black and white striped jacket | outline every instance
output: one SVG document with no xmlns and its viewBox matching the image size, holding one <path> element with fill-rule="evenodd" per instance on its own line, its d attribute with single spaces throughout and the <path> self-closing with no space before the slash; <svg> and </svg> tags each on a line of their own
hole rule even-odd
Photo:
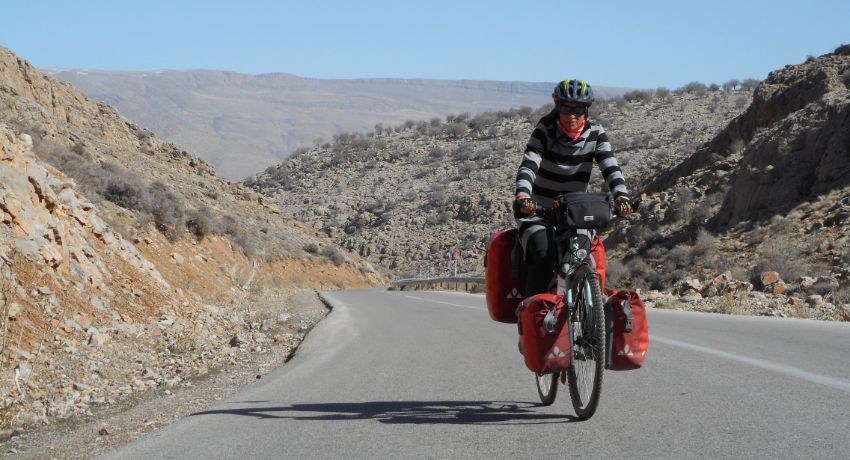
<svg viewBox="0 0 850 460">
<path fill-rule="evenodd" d="M 593 167 L 593 161 L 597 163 L 608 186 L 615 197 L 622 194 L 628 194 L 624 178 L 603 127 L 589 119 L 580 138 L 574 142 L 559 128 L 557 112 L 553 112 L 542 118 L 529 139 L 516 179 L 516 196 L 527 195 L 542 205 L 548 207 L 552 206 L 554 197 L 569 192 L 583 192 L 587 190 Z"/>
</svg>

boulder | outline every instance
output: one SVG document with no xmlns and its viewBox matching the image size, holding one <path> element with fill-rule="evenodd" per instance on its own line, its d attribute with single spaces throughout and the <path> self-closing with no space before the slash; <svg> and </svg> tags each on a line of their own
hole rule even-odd
<svg viewBox="0 0 850 460">
<path fill-rule="evenodd" d="M 173 263 L 179 266 L 183 264 L 185 260 L 183 256 L 175 252 L 170 254 Z"/>
<path fill-rule="evenodd" d="M 779 273 L 775 271 L 767 271 L 761 273 L 760 278 L 762 285 L 766 287 L 775 283 L 782 281 L 781 277 Z"/>
<path fill-rule="evenodd" d="M 778 280 L 780 281 L 771 284 L 765 287 L 765 292 L 776 294 L 784 294 L 787 290 L 787 285 L 782 280 Z"/>
<path fill-rule="evenodd" d="M 90 335 L 89 339 L 88 344 L 95 347 L 102 347 L 108 345 L 112 342 L 112 338 L 108 333 L 104 333 L 99 332 Z"/>
<path fill-rule="evenodd" d="M 677 286 L 677 292 L 681 295 L 692 295 L 699 294 L 699 292 L 702 288 L 701 282 L 697 279 L 683 279 Z"/>
</svg>

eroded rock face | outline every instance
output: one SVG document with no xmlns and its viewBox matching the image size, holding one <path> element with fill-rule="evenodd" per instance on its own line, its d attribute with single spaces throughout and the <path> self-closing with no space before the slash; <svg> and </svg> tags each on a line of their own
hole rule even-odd
<svg viewBox="0 0 850 460">
<path fill-rule="evenodd" d="M 109 228 L 95 213 L 93 206 L 75 192 L 74 183 L 60 172 L 38 160 L 31 152 L 31 144 L 0 123 L 0 207 L 7 237 L 3 242 L 31 261 L 45 264 L 73 284 L 79 283 L 95 289 L 105 289 L 104 279 L 112 276 L 105 266 L 110 265 L 109 256 L 118 256 L 140 272 L 137 276 L 149 277 L 164 289 L 169 289 L 168 284 L 152 264 L 141 256 L 135 247 Z"/>
<path fill-rule="evenodd" d="M 788 66 L 784 69 L 772 72 L 755 90 L 752 103 L 744 113 L 735 119 L 708 144 L 674 168 L 658 175 L 648 187 L 648 191 L 657 192 L 672 188 L 682 178 L 699 174 L 715 184 L 716 188 L 727 187 L 719 213 L 711 222 L 715 228 L 758 219 L 791 209 L 807 200 L 850 185 L 850 93 L 847 76 L 850 71 L 850 55 L 832 53 L 799 65 Z M 727 177 L 717 177 L 727 175 L 722 171 L 732 171 Z"/>
<path fill-rule="evenodd" d="M 0 301 L 0 327 L 11 339 L 3 342 L 0 371 L 0 429 L 46 423 L 49 419 L 87 413 L 90 404 L 109 404 L 121 397 L 228 362 L 225 329 L 242 330 L 243 319 L 232 313 L 233 304 L 245 300 L 247 290 L 263 296 L 268 290 L 342 286 L 367 282 L 358 271 L 323 260 L 298 258 L 305 243 L 327 244 L 309 228 L 283 220 L 270 200 L 260 198 L 243 187 L 216 177 L 210 165 L 121 117 L 112 107 L 92 101 L 69 85 L 39 74 L 30 64 L 0 46 Z M 261 236 L 259 248 L 276 257 L 250 259 L 219 233 L 207 234 L 203 241 L 187 236 L 171 241 L 152 225 L 140 223 L 141 212 L 105 198 L 92 185 L 93 180 L 114 180 L 107 163 L 149 184 L 160 182 L 196 209 L 208 206 L 226 210 L 233 221 Z M 72 179 L 51 164 L 77 175 L 81 166 L 94 168 Z M 182 265 L 170 263 L 172 253 L 185 255 Z M 248 345 L 260 343 L 262 336 L 245 335 Z"/>
</svg>

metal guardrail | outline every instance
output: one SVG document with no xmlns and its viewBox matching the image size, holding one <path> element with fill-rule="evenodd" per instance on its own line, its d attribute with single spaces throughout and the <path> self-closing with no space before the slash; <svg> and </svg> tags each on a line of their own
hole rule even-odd
<svg viewBox="0 0 850 460">
<path fill-rule="evenodd" d="M 470 291 L 471 292 L 478 292 L 484 289 L 484 276 L 456 276 L 454 277 L 420 278 L 399 279 L 392 281 L 390 288 L 392 290 L 409 290 L 436 289 L 441 288 Z"/>
</svg>

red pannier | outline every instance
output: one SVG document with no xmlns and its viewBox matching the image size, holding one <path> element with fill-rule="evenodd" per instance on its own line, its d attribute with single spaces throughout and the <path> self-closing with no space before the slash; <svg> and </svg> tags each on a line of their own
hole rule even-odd
<svg viewBox="0 0 850 460">
<path fill-rule="evenodd" d="M 522 251 L 517 238 L 517 229 L 498 231 L 491 236 L 485 257 L 485 278 L 486 300 L 489 313 L 493 320 L 506 323 L 517 323 L 516 310 L 524 297 L 525 271 L 525 265 L 522 260 Z"/>
<path fill-rule="evenodd" d="M 601 292 L 606 292 L 606 276 L 607 266 L 606 251 L 603 242 L 599 236 L 595 234 L 591 247 L 591 253 L 596 265 L 595 269 L 599 276 Z"/>
<path fill-rule="evenodd" d="M 570 326 L 567 320 L 568 310 L 563 296 L 545 293 L 530 297 L 522 302 L 517 310 L 519 335 L 519 347 L 524 357 L 526 366 L 533 372 L 540 373 L 550 373 L 559 372 L 567 369 L 571 363 L 570 342 Z M 554 308 L 558 326 L 561 330 L 554 333 L 548 333 L 544 326 L 544 319 L 551 308 Z"/>
<path fill-rule="evenodd" d="M 649 336 L 648 323 L 645 305 L 635 291 L 620 290 L 611 292 L 605 304 L 607 340 L 607 358 L 606 368 L 619 371 L 637 369 L 643 366 L 649 346 Z"/>
</svg>

